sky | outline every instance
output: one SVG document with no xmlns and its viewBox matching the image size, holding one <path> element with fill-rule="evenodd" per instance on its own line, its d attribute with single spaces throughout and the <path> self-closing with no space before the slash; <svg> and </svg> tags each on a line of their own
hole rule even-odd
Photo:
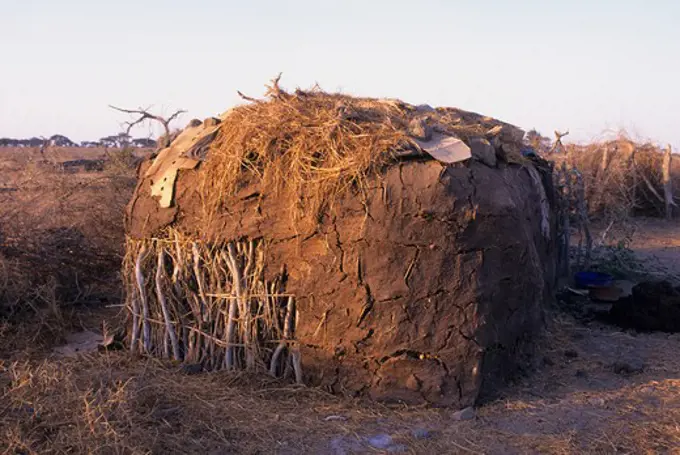
<svg viewBox="0 0 680 455">
<path fill-rule="evenodd" d="M 325 90 L 364 96 L 399 98 L 410 103 L 451 106 L 482 113 L 552 137 L 553 130 L 569 130 L 573 141 L 595 140 L 623 129 L 636 138 L 680 147 L 680 2 L 673 0 L 569 0 L 516 1 L 396 0 L 241 0 L 181 0 L 0 0 L 0 137 L 23 137 L 63 134 L 75 140 L 92 140 L 119 132 L 127 117 L 106 107 L 111 104 L 128 108 L 151 106 L 154 112 L 167 115 L 179 108 L 189 111 L 176 126 L 217 114 L 241 102 L 237 90 L 254 97 L 263 95 L 266 82 L 282 71 L 281 85 L 286 89 L 308 88 L 317 83 Z M 149 136 L 149 126 L 132 131 L 135 136 Z"/>
</svg>

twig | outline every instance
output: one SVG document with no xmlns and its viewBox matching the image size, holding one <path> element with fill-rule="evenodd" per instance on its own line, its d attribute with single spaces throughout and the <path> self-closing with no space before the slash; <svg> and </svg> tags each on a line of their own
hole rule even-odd
<svg viewBox="0 0 680 455">
<path fill-rule="evenodd" d="M 262 102 L 263 101 L 247 96 L 240 91 L 237 91 L 237 94 L 242 98 L 247 101 L 258 103 Z"/>
</svg>

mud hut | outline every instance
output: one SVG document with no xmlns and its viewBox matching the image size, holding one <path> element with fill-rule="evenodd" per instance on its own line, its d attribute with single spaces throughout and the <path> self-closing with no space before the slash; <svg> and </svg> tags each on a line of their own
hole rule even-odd
<svg viewBox="0 0 680 455">
<path fill-rule="evenodd" d="M 521 157 L 523 132 L 509 124 L 458 109 L 408 105 L 400 101 L 357 98 L 314 90 L 286 93 L 274 82 L 265 99 L 253 100 L 216 118 L 193 122 L 165 149 L 140 166 L 138 186 L 126 212 L 127 252 L 123 273 L 126 281 L 130 350 L 173 359 L 207 369 L 241 369 L 265 372 L 342 393 L 370 396 L 380 400 L 466 407 L 518 370 L 543 324 L 543 306 L 552 298 L 555 269 L 555 230 L 550 167 L 539 159 Z"/>
</svg>

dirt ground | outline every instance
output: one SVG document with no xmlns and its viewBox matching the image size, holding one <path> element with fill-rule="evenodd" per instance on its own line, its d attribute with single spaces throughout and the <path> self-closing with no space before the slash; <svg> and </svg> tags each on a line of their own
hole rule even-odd
<svg viewBox="0 0 680 455">
<path fill-rule="evenodd" d="M 522 376 L 472 412 L 458 413 L 454 410 L 383 405 L 333 396 L 319 389 L 292 386 L 263 377 L 218 373 L 194 373 L 173 364 L 145 358 L 131 358 L 123 351 L 94 352 L 72 359 L 58 358 L 53 349 L 70 332 L 87 329 L 100 333 L 102 319 L 115 326 L 120 308 L 112 301 L 92 303 L 86 305 L 72 304 L 61 315 L 60 329 L 45 330 L 45 324 L 58 325 L 52 314 L 29 318 L 22 324 L 0 323 L 0 453 L 88 453 L 329 454 L 371 453 L 454 454 L 482 453 L 487 454 L 680 453 L 680 334 L 640 334 L 597 323 L 578 320 L 557 307 L 549 309 L 548 328 L 540 341 L 535 365 L 528 367 Z M 649 269 L 660 276 L 677 277 L 680 263 L 680 222 L 641 220 L 631 246 Z M 123 186 L 115 200 L 124 200 L 128 186 Z M 84 219 L 74 225 L 84 231 L 90 221 Z M 114 273 L 104 278 L 115 285 L 117 277 Z M 38 211 L 48 220 L 55 211 Z"/>
<path fill-rule="evenodd" d="M 672 279 L 675 281 L 680 281 L 680 223 L 677 222 L 673 223 L 660 222 L 659 220 L 648 219 L 640 221 L 636 235 L 633 238 L 632 247 L 644 262 L 646 267 L 651 271 L 655 272 L 660 276 L 664 276 Z"/>
</svg>

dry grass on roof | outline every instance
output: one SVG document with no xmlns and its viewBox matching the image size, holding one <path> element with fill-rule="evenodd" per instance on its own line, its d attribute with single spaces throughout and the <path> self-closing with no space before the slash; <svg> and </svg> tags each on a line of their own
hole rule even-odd
<svg viewBox="0 0 680 455">
<path fill-rule="evenodd" d="M 295 213 L 318 213 L 332 197 L 352 185 L 363 186 L 367 177 L 394 160 L 394 151 L 406 144 L 408 140 L 406 133 L 407 119 L 395 105 L 373 100 L 352 98 L 347 96 L 327 94 L 318 90 L 289 94 L 273 86 L 266 101 L 257 101 L 235 108 L 223 121 L 217 138 L 210 152 L 206 167 L 203 195 L 218 195 L 231 196 L 248 184 L 259 183 L 261 194 L 276 194 L 286 188 L 299 197 Z"/>
<path fill-rule="evenodd" d="M 456 135 L 464 140 L 477 136 L 484 136 L 492 127 L 505 124 L 479 115 L 451 109 L 423 110 L 396 100 L 382 100 L 327 93 L 317 88 L 307 91 L 297 90 L 292 94 L 280 89 L 277 78 L 269 88 L 263 101 L 242 96 L 250 102 L 232 110 L 223 120 L 206 162 L 202 190 L 209 213 L 217 211 L 219 206 L 243 188 L 253 184 L 259 185 L 260 195 L 292 193 L 291 208 L 294 219 L 306 218 L 315 219 L 325 210 L 332 207 L 335 196 L 352 188 L 362 194 L 368 178 L 379 174 L 383 168 L 396 160 L 396 152 L 405 148 L 416 147 L 408 133 L 409 123 L 415 118 L 421 119 L 436 130 Z"/>
</svg>

